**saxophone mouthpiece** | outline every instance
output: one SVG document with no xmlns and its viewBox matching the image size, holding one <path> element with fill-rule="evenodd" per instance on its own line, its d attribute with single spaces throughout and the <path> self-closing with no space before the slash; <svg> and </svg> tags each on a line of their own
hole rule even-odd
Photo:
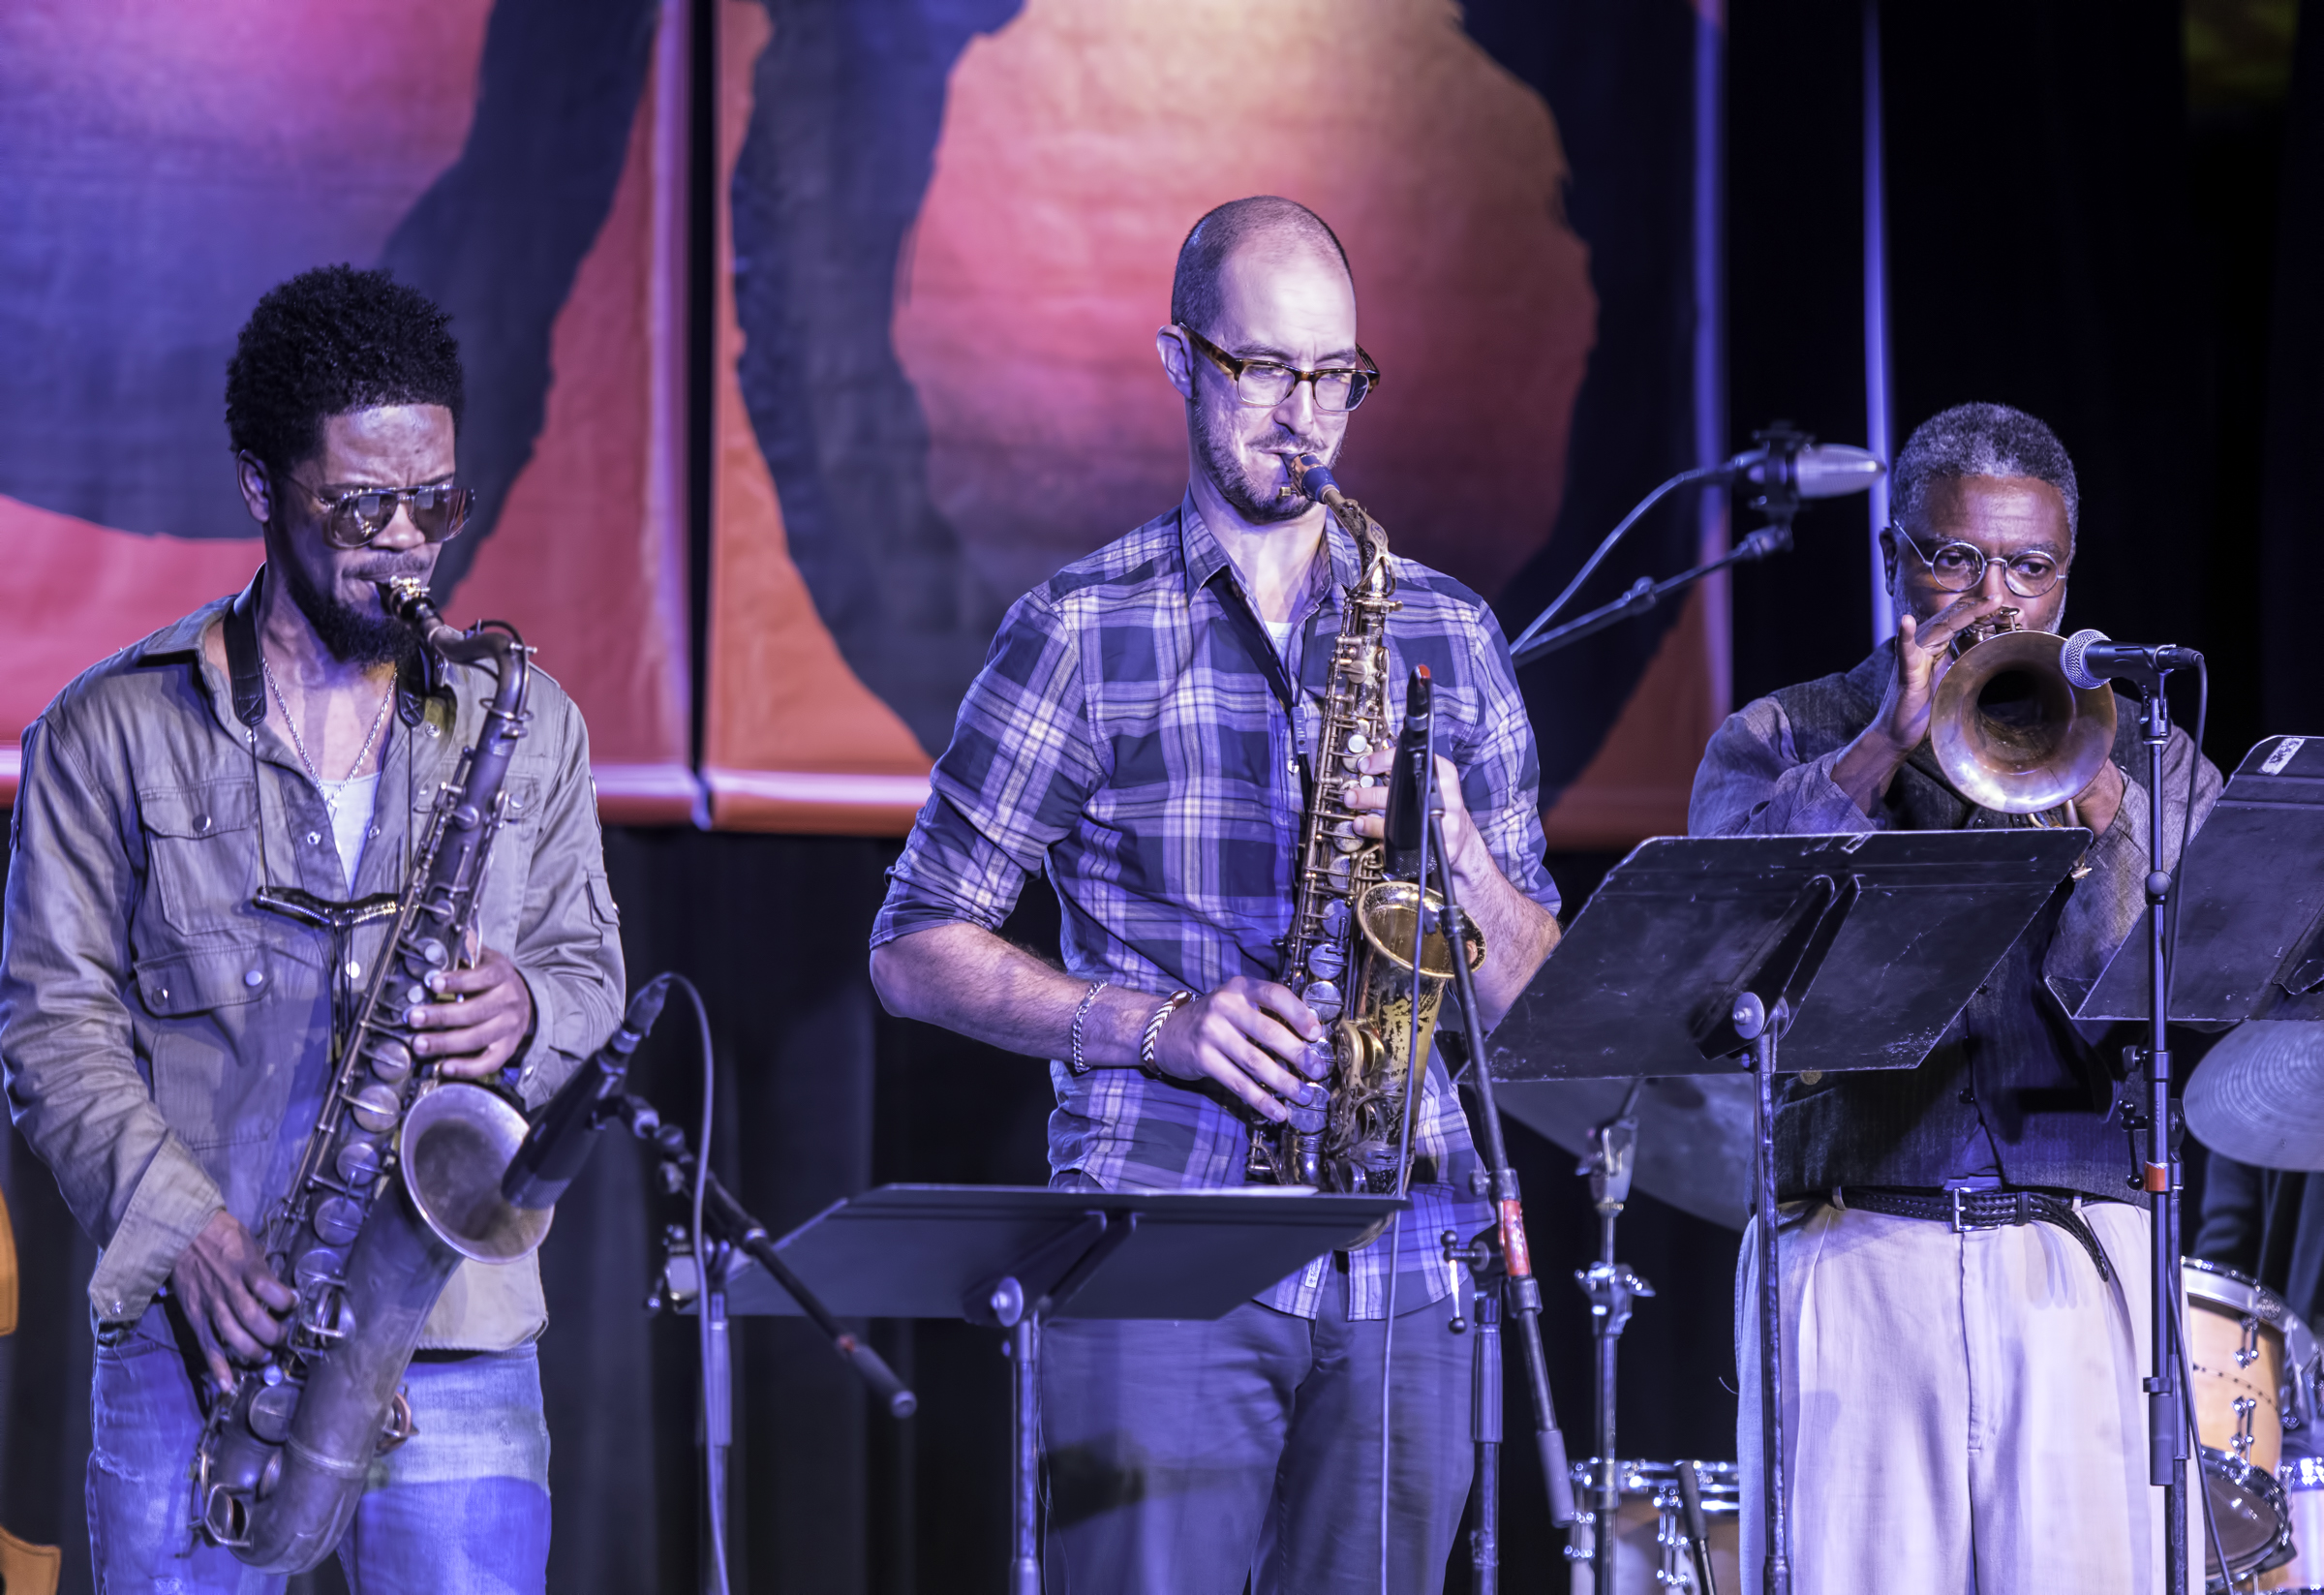
<svg viewBox="0 0 2324 1595">
<path fill-rule="evenodd" d="M 433 602 L 424 580 L 412 576 L 396 576 L 378 583 L 383 607 L 392 615 L 417 629 L 428 642 L 442 648 L 447 641 L 458 642 L 462 633 L 447 624 Z"/>
<path fill-rule="evenodd" d="M 1300 491 L 1313 501 L 1329 505 L 1339 496 L 1339 487 L 1330 468 L 1316 454 L 1307 453 L 1286 457 L 1287 468 Z"/>
</svg>

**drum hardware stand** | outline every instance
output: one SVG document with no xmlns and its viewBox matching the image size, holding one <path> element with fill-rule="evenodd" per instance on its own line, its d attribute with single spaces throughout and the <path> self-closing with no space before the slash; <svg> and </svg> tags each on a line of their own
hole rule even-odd
<svg viewBox="0 0 2324 1595">
<path fill-rule="evenodd" d="M 1590 1150 L 1575 1172 L 1588 1176 L 1601 1232 L 1601 1261 L 1575 1276 L 1591 1304 L 1596 1357 L 1595 1384 L 1597 1469 L 1592 1485 L 1594 1589 L 1597 1595 L 1614 1595 L 1614 1525 L 1620 1510 L 1620 1474 L 1616 1436 L 1617 1364 L 1620 1338 L 1631 1316 L 1635 1300 L 1655 1295 L 1651 1285 L 1616 1259 L 1616 1223 L 1628 1198 L 1635 1170 L 1637 1126 L 1635 1111 L 1643 1077 L 1633 1084 L 1618 1114 L 1590 1131 Z"/>
<path fill-rule="evenodd" d="M 1696 1464 L 1694 1460 L 1681 1460 L 1673 1465 L 1681 1499 L 1684 1532 L 1690 1543 L 1700 1595 L 1719 1595 Z"/>
<path fill-rule="evenodd" d="M 1451 958 L 1460 1031 L 1440 1037 L 1450 1062 L 1457 1061 L 1479 1102 L 1478 1126 L 1498 1221 L 1490 1239 L 1478 1237 L 1498 1260 L 1493 1334 L 1481 1334 L 1475 1350 L 1480 1360 L 1499 1350 L 1499 1325 L 1504 1309 L 1514 1317 L 1534 1412 L 1536 1437 L 1552 1524 L 1561 1528 L 1574 1522 L 1575 1511 L 1567 1450 L 1556 1419 L 1540 1329 L 1543 1304 L 1539 1282 L 1532 1271 L 1517 1176 L 1510 1164 L 1484 1047 L 1485 1029 L 1469 961 L 1456 953 Z M 1498 1448 L 1501 1440 L 1497 1402 L 1492 1424 L 1478 1424 L 1479 1527 L 1472 1539 L 1472 1562 L 1479 1595 L 1491 1595 L 1498 1587 Z M 1453 888 L 1442 820 L 1442 802 L 1431 782 L 1428 808 L 1428 851 L 1442 906 L 1440 930 L 1450 950 L 1466 944 L 1464 917 Z M 1483 1400 L 1481 1386 L 1489 1375 L 1481 1370 L 1473 1384 L 1473 1400 Z M 1497 1365 L 1488 1378 L 1497 1392 L 1501 1379 Z M 1480 1286 L 1479 1321 L 1482 1331 L 1485 1310 Z M 1447 1246 L 1449 1259 L 1469 1261 Z M 1466 1327 L 1455 1317 L 1454 1332 Z"/>
</svg>

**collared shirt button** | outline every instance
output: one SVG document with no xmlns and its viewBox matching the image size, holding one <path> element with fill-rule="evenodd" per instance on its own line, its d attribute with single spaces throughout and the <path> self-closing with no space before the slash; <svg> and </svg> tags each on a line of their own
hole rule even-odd
<svg viewBox="0 0 2324 1595">
<path fill-rule="evenodd" d="M 198 835 L 204 835 L 208 833 L 212 826 L 211 816 L 204 814 L 194 817 L 193 828 Z"/>
<path fill-rule="evenodd" d="M 246 986 L 254 990 L 263 985 L 265 980 L 265 974 L 261 969 L 254 967 L 245 971 L 243 979 Z"/>
<path fill-rule="evenodd" d="M 345 973 L 350 980 L 360 978 L 362 967 L 358 960 L 350 959 L 345 966 Z"/>
<path fill-rule="evenodd" d="M 319 845 L 322 840 L 321 832 L 311 830 L 307 835 L 307 840 L 311 845 Z"/>
</svg>

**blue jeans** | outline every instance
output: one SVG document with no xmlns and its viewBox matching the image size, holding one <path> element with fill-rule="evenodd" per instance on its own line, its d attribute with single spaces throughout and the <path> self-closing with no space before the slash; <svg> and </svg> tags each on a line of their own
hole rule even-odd
<svg viewBox="0 0 2324 1595">
<path fill-rule="evenodd" d="M 1247 1301 L 1216 1323 L 1060 1320 L 1042 1329 L 1041 1423 L 1047 1492 L 1046 1589 L 1057 1595 L 1240 1595 L 1247 1576 L 1258 1595 L 1369 1595 L 1382 1587 L 1378 1513 L 1383 1321 L 1348 1322 L 1343 1280 L 1312 1323 Z M 1392 1347 L 1388 1588 L 1409 1595 L 1438 1591 L 1469 1491 L 1473 1461 L 1470 1417 L 1474 1334 L 1451 1334 L 1452 1300 L 1398 1315 Z"/>
<path fill-rule="evenodd" d="M 404 1445 L 379 1459 L 339 1554 L 353 1595 L 535 1595 L 544 1590 L 549 1533 L 548 1445 L 535 1349 L 413 1363 L 407 1384 L 417 1431 Z M 96 1349 L 86 1501 L 98 1595 L 276 1595 L 285 1579 L 260 1573 L 194 1536 L 191 1463 L 201 1426 L 194 1385 L 159 1303 L 120 1343 Z"/>
</svg>

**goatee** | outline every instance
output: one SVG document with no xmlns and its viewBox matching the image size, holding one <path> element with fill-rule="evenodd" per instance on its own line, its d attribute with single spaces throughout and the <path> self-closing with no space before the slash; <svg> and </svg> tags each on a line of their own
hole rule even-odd
<svg viewBox="0 0 2324 1595">
<path fill-rule="evenodd" d="M 1236 452 L 1232 439 L 1224 435 L 1213 413 L 1197 406 L 1194 434 L 1197 453 L 1204 469 L 1230 506 L 1253 525 L 1294 521 L 1309 511 L 1312 502 L 1296 490 L 1281 492 L 1255 479 Z M 1323 452 L 1296 447 L 1293 452 Z"/>
<path fill-rule="evenodd" d="M 273 562 L 284 576 L 289 594 L 329 654 L 343 663 L 360 667 L 392 662 L 400 666 L 417 662 L 420 641 L 413 629 L 383 612 L 370 614 L 318 586 L 304 567 L 294 558 Z M 380 579 L 402 572 L 382 571 Z"/>
</svg>

